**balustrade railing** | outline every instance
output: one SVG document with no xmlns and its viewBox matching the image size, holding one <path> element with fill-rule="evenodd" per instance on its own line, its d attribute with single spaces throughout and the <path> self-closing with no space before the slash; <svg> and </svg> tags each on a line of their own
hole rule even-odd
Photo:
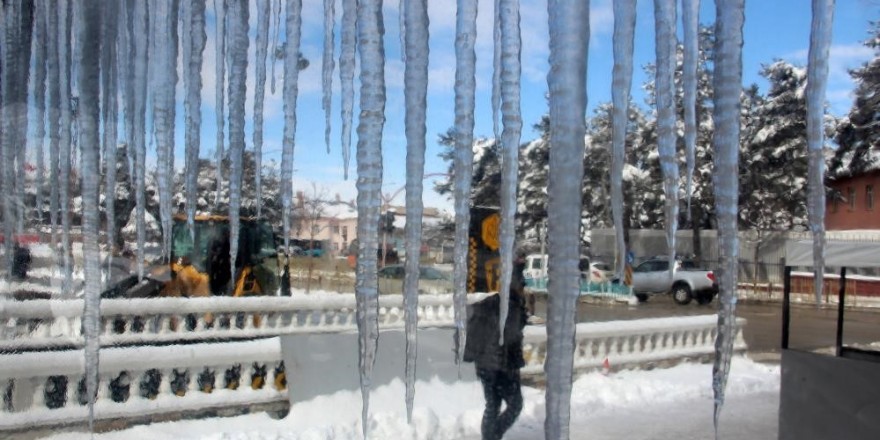
<svg viewBox="0 0 880 440">
<path fill-rule="evenodd" d="M 202 298 L 114 299 L 101 301 L 100 342 L 102 346 L 125 345 L 179 341 L 201 341 L 263 337 L 294 333 L 317 333 L 351 331 L 356 329 L 356 305 L 354 294 L 332 294 L 294 297 Z M 35 300 L 31 301 L 0 301 L 0 350 L 32 350 L 46 348 L 79 347 L 83 345 L 82 322 L 83 300 Z M 453 326 L 454 312 L 451 296 L 421 295 L 419 301 L 419 325 L 423 327 Z M 379 324 L 384 328 L 403 327 L 402 295 L 380 295 Z M 470 295 L 472 300 L 477 300 L 484 295 Z"/>
</svg>

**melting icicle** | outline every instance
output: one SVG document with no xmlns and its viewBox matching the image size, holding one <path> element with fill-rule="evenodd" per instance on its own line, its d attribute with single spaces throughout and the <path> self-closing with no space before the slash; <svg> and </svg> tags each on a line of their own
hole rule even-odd
<svg viewBox="0 0 880 440">
<path fill-rule="evenodd" d="M 134 165 L 133 133 L 134 129 L 134 105 L 133 86 L 134 64 L 132 56 L 134 52 L 132 33 L 133 19 L 133 7 L 120 7 L 118 17 L 120 29 L 118 34 L 117 49 L 117 65 L 118 73 L 117 77 L 123 110 L 123 127 L 125 132 L 126 156 L 129 183 L 133 183 Z"/>
<path fill-rule="evenodd" d="M 323 93 L 322 108 L 325 113 L 325 141 L 328 155 L 330 152 L 331 116 L 332 82 L 332 75 L 335 67 L 334 56 L 335 1 L 336 0 L 324 0 L 324 39 L 322 67 L 322 89 Z"/>
<path fill-rule="evenodd" d="M 495 140 L 499 139 L 499 118 L 498 116 L 501 105 L 501 74 L 502 64 L 501 59 L 502 55 L 501 40 L 501 0 L 494 0 L 494 14 L 493 37 L 494 46 L 493 57 L 493 69 L 491 102 L 492 112 L 493 133 Z"/>
<path fill-rule="evenodd" d="M 520 102 L 521 48 L 519 1 L 501 0 L 500 24 L 501 28 L 501 81 L 500 88 L 502 103 L 502 162 L 501 209 L 500 243 L 501 267 L 499 331 L 499 344 L 503 343 L 504 329 L 509 307 L 509 291 L 511 282 L 514 236 L 514 220 L 517 207 L 516 203 L 518 172 L 518 154 L 522 125 Z"/>
<path fill-rule="evenodd" d="M 71 69 L 71 26 L 72 14 L 71 1 L 61 1 L 57 10 L 59 15 L 58 32 L 60 79 L 59 83 L 61 110 L 61 116 L 59 148 L 60 188 L 59 199 L 62 229 L 63 272 L 62 291 L 63 295 L 71 295 L 72 275 L 72 262 L 70 236 L 69 194 L 71 154 L 72 97 L 70 81 Z"/>
<path fill-rule="evenodd" d="M 406 17 L 406 9 L 408 1 L 406 0 L 399 0 L 398 7 L 399 42 L 400 48 L 401 61 L 405 64 L 407 60 L 406 45 L 406 32 L 407 28 Z"/>
<path fill-rule="evenodd" d="M 79 100 L 78 111 L 80 143 L 82 150 L 82 163 L 83 245 L 85 286 L 84 295 L 83 328 L 85 343 L 86 386 L 89 408 L 89 429 L 94 430 L 94 406 L 98 388 L 99 334 L 101 325 L 100 314 L 100 294 L 102 289 L 99 244 L 99 188 L 100 174 L 99 170 L 100 94 L 100 64 L 101 52 L 96 50 L 81 50 L 78 62 L 78 90 Z M 79 10 L 77 39 L 90 42 L 101 41 L 102 3 L 98 0 L 87 0 L 75 4 Z M 115 36 L 105 35 L 104 43 L 115 40 Z M 105 25 L 104 30 L 116 31 L 114 27 Z M 104 8 L 115 9 L 108 3 L 103 3 Z"/>
<path fill-rule="evenodd" d="M 612 150 L 611 191 L 612 211 L 617 247 L 617 255 L 615 271 L 617 279 L 622 279 L 626 257 L 626 246 L 624 238 L 624 225 L 623 192 L 622 177 L 625 158 L 626 131 L 628 119 L 628 108 L 632 79 L 633 62 L 632 58 L 635 22 L 636 18 L 636 0 L 621 0 L 613 3 L 614 21 L 613 47 L 614 55 L 614 65 L 612 75 Z"/>
<path fill-rule="evenodd" d="M 60 36 L 58 10 L 64 8 L 49 2 L 43 2 L 44 12 L 46 17 L 47 33 L 46 37 L 47 45 L 48 113 L 49 143 L 50 199 L 49 203 L 51 232 L 51 244 L 54 252 L 57 248 L 57 235 L 59 200 L 59 188 L 62 186 L 59 181 L 59 146 L 61 134 L 61 127 L 60 123 L 61 111 L 59 56 L 58 48 Z"/>
<path fill-rule="evenodd" d="M 283 133 L 283 145 L 281 167 L 281 187 L 283 218 L 283 231 L 285 243 L 285 250 L 289 252 L 289 223 L 291 207 L 292 189 L 291 182 L 293 166 L 296 126 L 296 104 L 298 92 L 298 81 L 299 71 L 297 63 L 300 45 L 302 0 L 287 0 L 285 31 L 287 39 L 284 56 L 284 85 L 283 89 L 284 115 L 285 121 Z"/>
<path fill-rule="evenodd" d="M 33 97 L 36 109 L 35 116 L 35 127 L 34 142 L 36 166 L 35 184 L 36 188 L 35 219 L 42 224 L 44 205 L 43 195 L 44 181 L 44 141 L 46 133 L 45 129 L 47 78 L 47 41 L 46 14 L 38 6 L 35 12 L 35 20 L 32 45 L 34 62 L 33 91 Z"/>
<path fill-rule="evenodd" d="M 684 123 L 685 128 L 684 135 L 686 151 L 686 181 L 687 219 L 691 218 L 691 208 L 692 182 L 695 163 L 695 148 L 697 128 L 696 123 L 696 103 L 697 83 L 696 78 L 697 70 L 699 16 L 700 0 L 682 0 L 682 19 L 684 34 L 683 89 Z"/>
<path fill-rule="evenodd" d="M 407 141 L 406 176 L 406 224 L 405 228 L 406 248 L 404 287 L 404 303 L 406 346 L 406 396 L 407 420 L 411 423 L 415 387 L 416 363 L 418 351 L 417 327 L 418 319 L 418 290 L 419 286 L 421 245 L 422 241 L 423 188 L 422 181 L 424 177 L 427 94 L 429 47 L 427 0 L 414 0 L 409 2 L 405 9 L 406 32 L 404 49 L 406 61 L 404 74 L 405 100 L 405 128 Z"/>
<path fill-rule="evenodd" d="M 477 30 L 476 23 L 478 4 L 476 0 L 458 0 L 456 31 L 455 129 L 454 172 L 455 235 L 454 250 L 454 314 L 456 330 L 455 351 L 455 361 L 460 367 L 467 336 L 466 331 L 466 296 L 468 244 L 468 226 L 470 222 L 470 196 L 473 168 L 473 137 L 474 125 L 476 56 L 474 51 Z"/>
<path fill-rule="evenodd" d="M 715 130 L 713 135 L 715 208 L 718 219 L 719 241 L 719 283 L 720 289 L 718 323 L 713 370 L 714 422 L 716 439 L 718 436 L 718 421 L 724 401 L 724 394 L 729 373 L 735 334 L 736 285 L 738 262 L 737 216 L 738 200 L 738 175 L 740 120 L 740 102 L 742 74 L 742 55 L 744 12 L 744 0 L 718 0 L 716 6 L 715 76 L 714 81 L 714 112 Z"/>
<path fill-rule="evenodd" d="M 31 40 L 33 25 L 33 4 L 21 1 L 12 1 L 3 5 L 3 25 L 2 74 L 2 124 L 0 135 L 0 145 L 2 145 L 2 186 L 3 196 L 2 200 L 4 224 L 3 231 L 5 237 L 12 237 L 16 231 L 21 232 L 23 220 L 22 198 L 24 181 L 20 173 L 16 173 L 16 160 L 19 168 L 23 170 L 23 157 L 19 152 L 25 148 L 14 148 L 13 146 L 23 146 L 27 136 L 26 125 L 28 99 L 27 94 L 27 86 L 29 74 Z M 7 274 L 11 274 L 13 266 L 13 240 L 8 239 L 4 241 L 7 268 Z"/>
<path fill-rule="evenodd" d="M 113 253 L 116 243 L 114 226 L 116 217 L 115 210 L 116 164 L 117 142 L 117 116 L 118 112 L 117 89 L 117 34 L 118 2 L 108 2 L 103 5 L 102 12 L 103 30 L 104 34 L 101 47 L 102 117 L 104 122 L 103 129 L 103 145 L 105 169 L 105 209 L 107 229 L 108 257 L 108 270 L 112 261 Z"/>
<path fill-rule="evenodd" d="M 225 114 L 224 109 L 225 62 L 226 58 L 226 22 L 227 0 L 214 0 L 215 20 L 215 74 L 216 78 L 215 91 L 216 98 L 215 107 L 217 132 L 216 133 L 216 167 L 215 171 L 216 187 L 214 202 L 215 210 L 220 201 L 223 177 L 224 135 Z"/>
<path fill-rule="evenodd" d="M 548 84 L 550 99 L 550 129 L 553 134 L 549 166 L 548 199 L 549 277 L 553 281 L 549 286 L 548 305 L 546 373 L 547 377 L 545 439 L 568 438 L 573 357 L 574 351 L 576 301 L 579 293 L 579 272 L 581 203 L 585 128 L 587 50 L 589 46 L 589 2 L 576 0 L 549 0 L 548 4 L 550 37 L 550 70 L 548 76 Z"/>
<path fill-rule="evenodd" d="M 275 63 L 278 58 L 278 44 L 277 44 L 280 31 L 281 0 L 277 0 L 275 4 L 276 6 L 274 13 L 275 18 L 272 49 L 271 80 L 271 92 L 274 96 L 275 90 Z"/>
<path fill-rule="evenodd" d="M 181 3 L 183 25 L 183 75 L 185 90 L 184 114 L 185 120 L 185 169 L 186 209 L 187 221 L 193 243 L 195 240 L 194 219 L 197 205 L 201 115 L 201 100 L 203 52 L 206 44 L 205 20 L 206 0 L 195 0 Z"/>
<path fill-rule="evenodd" d="M 358 45 L 361 63 L 360 115 L 358 129 L 357 162 L 357 198 L 358 218 L 357 235 L 359 239 L 356 272 L 357 323 L 359 334 L 359 361 L 360 383 L 363 404 L 362 409 L 362 426 L 364 438 L 368 436 L 369 399 L 379 335 L 378 318 L 377 254 L 378 250 L 378 221 L 380 214 L 382 176 L 382 134 L 385 118 L 384 114 L 386 101 L 384 72 L 385 56 L 383 44 L 384 32 L 381 0 L 360 0 L 357 10 Z"/>
<path fill-rule="evenodd" d="M 824 275 L 825 233 L 824 223 L 825 215 L 825 194 L 824 183 L 825 167 L 823 150 L 824 146 L 824 113 L 825 93 L 829 68 L 828 57 L 831 41 L 834 7 L 834 0 L 812 0 L 812 18 L 810 44 L 808 56 L 808 77 L 806 89 L 808 154 L 809 165 L 808 180 L 808 217 L 813 238 L 814 284 L 816 305 L 821 304 Z"/>
<path fill-rule="evenodd" d="M 162 233 L 162 251 L 165 262 L 170 258 L 171 250 L 172 205 L 171 182 L 173 178 L 174 130 L 175 122 L 175 94 L 177 79 L 177 11 L 178 3 L 172 0 L 154 1 L 155 13 L 151 18 L 154 31 L 152 35 L 156 37 L 154 47 L 155 51 L 151 63 L 155 68 L 154 86 L 152 91 L 153 101 L 153 125 L 157 151 L 157 171 L 160 218 Z"/>
<path fill-rule="evenodd" d="M 676 59 L 676 9 L 675 0 L 654 0 L 655 14 L 656 83 L 655 96 L 657 112 L 657 138 L 665 197 L 666 234 L 668 250 L 670 281 L 675 269 L 675 234 L 678 228 L 678 210 L 679 172 L 676 151 L 674 85 L 674 75 Z"/>
<path fill-rule="evenodd" d="M 354 93 L 355 56 L 357 33 L 357 0 L 342 0 L 343 11 L 341 27 L 340 70 L 339 69 L 341 88 L 341 116 L 342 120 L 341 145 L 343 159 L 344 177 L 347 181 L 350 158 L 351 128 L 353 115 Z"/>
<path fill-rule="evenodd" d="M 135 2 L 131 29 L 134 51 L 133 95 L 134 127 L 132 137 L 135 154 L 135 164 L 137 259 L 137 267 L 139 280 L 143 278 L 145 256 L 144 251 L 146 236 L 145 211 L 146 210 L 145 163 L 146 150 L 145 127 L 147 96 L 148 46 L 149 46 L 148 9 L 147 2 Z"/>
<path fill-rule="evenodd" d="M 229 73 L 229 150 L 231 169 L 231 175 L 229 184 L 230 271 L 232 275 L 233 285 L 236 278 L 236 258 L 238 253 L 242 176 L 242 157 L 245 145 L 245 102 L 247 73 L 248 29 L 249 8 L 247 0 L 229 0 L 229 49 L 228 53 Z"/>
<path fill-rule="evenodd" d="M 256 216 L 261 218 L 262 196 L 262 156 L 263 134 L 263 115 L 266 75 L 266 61 L 270 20 L 270 5 L 268 1 L 257 2 L 256 56 L 255 63 L 255 84 L 253 142 L 255 164 L 256 208 Z"/>
</svg>

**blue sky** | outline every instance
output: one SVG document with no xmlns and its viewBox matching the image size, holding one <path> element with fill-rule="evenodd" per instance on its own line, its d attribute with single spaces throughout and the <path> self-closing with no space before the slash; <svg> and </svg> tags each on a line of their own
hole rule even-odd
<svg viewBox="0 0 880 440">
<path fill-rule="evenodd" d="M 357 118 L 353 123 L 351 174 L 348 180 L 344 181 L 340 140 L 339 70 L 334 71 L 331 153 L 327 154 L 324 139 L 324 118 L 321 106 L 321 69 L 323 29 L 323 0 L 303 0 L 303 54 L 312 63 L 300 76 L 297 114 L 294 189 L 310 192 L 313 184 L 328 197 L 338 194 L 346 201 L 355 197 L 354 180 Z M 806 64 L 811 13 L 808 0 L 776 0 L 772 1 L 747 1 L 744 54 L 744 84 L 756 83 L 765 91 L 767 86 L 758 75 L 761 65 L 780 58 L 802 65 Z M 427 121 L 426 173 L 445 172 L 448 165 L 437 157 L 442 149 L 437 143 L 437 136 L 453 125 L 455 4 L 454 0 L 429 0 L 431 45 Z M 841 115 L 850 107 L 852 86 L 845 69 L 856 67 L 873 55 L 861 43 L 867 36 L 869 20 L 877 18 L 878 3 L 868 0 L 843 0 L 837 2 L 828 93 L 831 113 Z M 405 182 L 405 159 L 403 71 L 399 48 L 397 0 L 385 1 L 386 82 L 388 91 L 383 141 L 384 169 L 383 193 L 394 194 Z M 545 98 L 548 49 L 546 0 L 523 0 L 521 4 L 523 47 L 522 94 L 523 142 L 538 136 L 532 127 L 547 110 Z M 588 114 L 598 103 L 610 101 L 613 14 L 611 0 L 593 0 L 591 8 L 591 37 L 588 74 Z M 476 136 L 490 136 L 492 131 L 490 102 L 492 46 L 491 32 L 492 0 L 480 0 L 477 45 L 477 81 Z M 205 54 L 201 156 L 213 156 L 215 135 L 214 112 L 215 100 L 213 2 L 208 0 L 209 39 Z M 640 66 L 654 61 L 653 1 L 639 0 L 638 5 L 633 92 L 636 103 L 644 105 L 641 87 L 646 78 Z M 277 86 L 274 96 L 267 85 L 264 161 L 280 161 L 283 108 L 281 99 L 282 69 L 279 62 L 275 71 Z M 252 149 L 253 46 L 252 40 L 249 65 L 246 140 L 248 149 Z M 432 178 L 425 182 L 425 205 L 450 209 L 451 203 L 433 192 Z M 180 164 L 183 157 L 182 110 L 178 110 L 176 155 Z M 702 0 L 701 24 L 714 22 L 714 2 Z M 255 28 L 256 10 L 251 1 L 251 33 Z M 392 201 L 403 205 L 403 191 Z M 177 97 L 182 100 L 182 85 L 178 85 Z M 337 24 L 342 7 L 337 1 Z"/>
</svg>

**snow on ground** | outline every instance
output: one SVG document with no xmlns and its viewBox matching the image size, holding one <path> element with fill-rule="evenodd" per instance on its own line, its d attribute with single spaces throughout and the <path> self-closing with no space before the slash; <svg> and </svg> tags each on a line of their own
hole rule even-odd
<svg viewBox="0 0 880 440">
<path fill-rule="evenodd" d="M 573 387 L 571 439 L 703 439 L 712 437 L 711 364 L 682 364 L 668 369 L 624 371 L 607 375 L 597 372 L 586 374 L 577 379 Z M 344 391 L 296 404 L 284 420 L 275 420 L 264 414 L 154 424 L 97 435 L 96 439 L 108 440 L 140 438 L 157 439 L 276 440 L 328 440 L 361 439 L 360 417 L 361 401 L 359 393 Z M 478 382 L 443 383 L 438 380 L 418 383 L 412 425 L 406 424 L 403 382 L 396 380 L 388 385 L 377 388 L 371 395 L 371 439 L 475 440 L 480 438 L 479 431 L 483 401 L 482 390 Z M 779 382 L 779 366 L 763 365 L 741 357 L 734 360 L 728 388 L 728 402 L 722 415 L 721 428 L 725 440 L 776 438 Z M 517 422 L 505 438 L 514 440 L 543 438 L 544 390 L 528 387 L 522 390 L 526 404 Z M 63 433 L 49 437 L 56 440 L 76 440 L 90 438 L 86 433 Z"/>
</svg>

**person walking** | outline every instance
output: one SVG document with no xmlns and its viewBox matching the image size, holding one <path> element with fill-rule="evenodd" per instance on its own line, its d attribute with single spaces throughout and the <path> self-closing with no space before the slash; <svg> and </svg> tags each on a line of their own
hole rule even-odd
<svg viewBox="0 0 880 440">
<path fill-rule="evenodd" d="M 505 325 L 503 343 L 499 345 L 499 319 L 500 295 L 494 294 L 470 306 L 468 311 L 467 338 L 463 360 L 475 363 L 476 375 L 480 380 L 483 388 L 486 404 L 481 425 L 482 440 L 500 440 L 518 417 L 523 407 L 520 379 L 520 370 L 525 364 L 522 351 L 523 331 L 527 318 L 523 288 L 521 268 L 515 268 L 510 290 L 508 315 Z M 501 413 L 502 402 L 507 406 Z"/>
</svg>

